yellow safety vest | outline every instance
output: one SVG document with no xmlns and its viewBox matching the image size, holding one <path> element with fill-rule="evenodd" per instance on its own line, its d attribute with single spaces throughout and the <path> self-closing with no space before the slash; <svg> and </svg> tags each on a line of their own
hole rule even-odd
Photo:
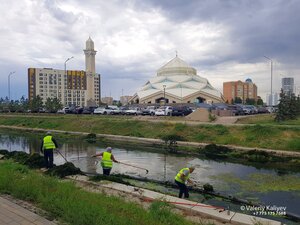
<svg viewBox="0 0 300 225">
<path fill-rule="evenodd" d="M 45 136 L 43 140 L 43 149 L 55 149 L 56 146 L 55 145 L 53 141 L 52 140 L 52 136 L 50 135 L 46 136 Z"/>
<path fill-rule="evenodd" d="M 189 168 L 184 168 L 180 170 L 179 173 L 175 176 L 175 180 L 179 182 L 184 184 L 189 178 L 190 177 L 190 173 Z M 184 171 L 188 170 L 186 171 L 188 171 L 188 175 L 186 176 L 182 176 L 184 177 L 182 180 L 181 175 L 181 173 L 182 175 Z"/>
<path fill-rule="evenodd" d="M 103 152 L 103 154 L 101 162 L 101 166 L 105 168 L 112 168 L 113 164 L 113 160 L 112 162 L 111 157 L 112 154 L 108 152 Z"/>
</svg>

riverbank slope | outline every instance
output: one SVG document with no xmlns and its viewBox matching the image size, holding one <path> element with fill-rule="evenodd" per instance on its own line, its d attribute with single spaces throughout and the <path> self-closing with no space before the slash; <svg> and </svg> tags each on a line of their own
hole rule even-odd
<svg viewBox="0 0 300 225">
<path fill-rule="evenodd" d="M 169 119 L 156 121 L 154 122 L 150 121 L 140 120 L 135 117 L 113 116 L 79 115 L 51 115 L 47 114 L 29 115 L 8 115 L 4 114 L 0 116 L 0 125 L 7 126 L 14 126 L 26 128 L 33 128 L 50 129 L 65 131 L 72 131 L 101 134 L 144 138 L 161 139 L 170 134 L 176 135 L 180 141 L 202 143 L 213 143 L 223 145 L 230 145 L 254 148 L 258 148 L 293 151 L 300 151 L 300 126 L 286 126 L 262 125 L 255 124 L 247 125 L 231 126 L 207 124 L 190 124 Z"/>
</svg>

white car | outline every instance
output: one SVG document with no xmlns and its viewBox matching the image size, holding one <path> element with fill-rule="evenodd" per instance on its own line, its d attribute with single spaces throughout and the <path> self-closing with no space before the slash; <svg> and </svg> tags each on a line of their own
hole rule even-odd
<svg viewBox="0 0 300 225">
<path fill-rule="evenodd" d="M 163 106 L 159 107 L 159 108 L 155 110 L 155 115 L 158 116 L 163 116 L 168 115 L 168 116 L 172 115 L 172 113 L 173 107 L 171 106 Z"/>
<path fill-rule="evenodd" d="M 125 111 L 126 116 L 127 115 L 141 115 L 142 113 L 141 109 L 139 108 L 132 108 Z"/>
<path fill-rule="evenodd" d="M 119 109 L 120 108 L 114 105 L 110 105 L 106 108 L 109 108 L 113 110 L 109 113 L 112 114 L 121 114 L 121 110 Z"/>
<path fill-rule="evenodd" d="M 104 112 L 104 108 L 103 107 L 99 107 L 95 109 L 94 108 L 93 114 L 103 114 Z"/>
<path fill-rule="evenodd" d="M 69 107 L 64 107 L 63 109 L 59 109 L 57 112 L 57 113 L 64 114 L 68 113 L 70 111 Z"/>
</svg>

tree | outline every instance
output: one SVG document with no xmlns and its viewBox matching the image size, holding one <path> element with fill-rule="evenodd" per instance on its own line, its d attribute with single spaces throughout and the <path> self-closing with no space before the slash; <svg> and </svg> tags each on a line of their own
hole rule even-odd
<svg viewBox="0 0 300 225">
<path fill-rule="evenodd" d="M 59 99 L 55 97 L 55 98 L 52 99 L 48 97 L 46 100 L 45 106 L 45 110 L 46 108 L 47 112 L 54 113 L 58 111 L 58 110 L 62 108 L 62 105 Z"/>
<path fill-rule="evenodd" d="M 56 97 L 52 99 L 52 108 L 53 106 L 52 110 L 54 110 L 51 112 L 57 112 L 60 108 L 61 110 L 63 106 L 60 100 Z"/>
<path fill-rule="evenodd" d="M 255 105 L 255 99 L 253 99 L 247 98 L 246 100 L 246 104 L 249 105 Z"/>
<path fill-rule="evenodd" d="M 278 105 L 278 109 L 276 113 L 275 120 L 279 122 L 282 121 L 292 119 L 296 119 L 300 114 L 300 109 L 299 96 L 297 97 L 293 94 L 285 94 L 282 89 L 280 95 L 280 100 Z"/>
<path fill-rule="evenodd" d="M 22 96 L 20 99 L 20 111 L 26 112 L 29 108 L 29 102 L 27 98 L 24 97 L 26 96 Z"/>
<path fill-rule="evenodd" d="M 264 104 L 262 99 L 258 99 L 257 101 L 257 105 L 263 105 Z"/>
<path fill-rule="evenodd" d="M 242 99 L 239 97 L 235 97 L 234 102 L 234 103 L 239 104 L 243 103 L 242 102 Z"/>
<path fill-rule="evenodd" d="M 32 99 L 29 104 L 29 108 L 31 111 L 32 112 L 39 112 L 39 110 L 43 108 L 43 103 L 42 98 L 38 95 Z"/>
</svg>

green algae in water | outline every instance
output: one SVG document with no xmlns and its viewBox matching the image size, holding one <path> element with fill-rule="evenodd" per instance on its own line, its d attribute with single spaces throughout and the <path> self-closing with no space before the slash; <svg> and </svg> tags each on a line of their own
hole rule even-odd
<svg viewBox="0 0 300 225">
<path fill-rule="evenodd" d="M 264 193 L 272 191 L 298 191 L 299 193 L 300 187 L 300 177 L 293 175 L 275 176 L 270 174 L 262 173 L 254 173 L 249 175 L 243 179 L 240 178 L 231 173 L 218 174 L 220 175 L 211 176 L 212 179 L 218 180 L 228 184 L 234 187 L 237 185 L 243 191 Z"/>
</svg>

